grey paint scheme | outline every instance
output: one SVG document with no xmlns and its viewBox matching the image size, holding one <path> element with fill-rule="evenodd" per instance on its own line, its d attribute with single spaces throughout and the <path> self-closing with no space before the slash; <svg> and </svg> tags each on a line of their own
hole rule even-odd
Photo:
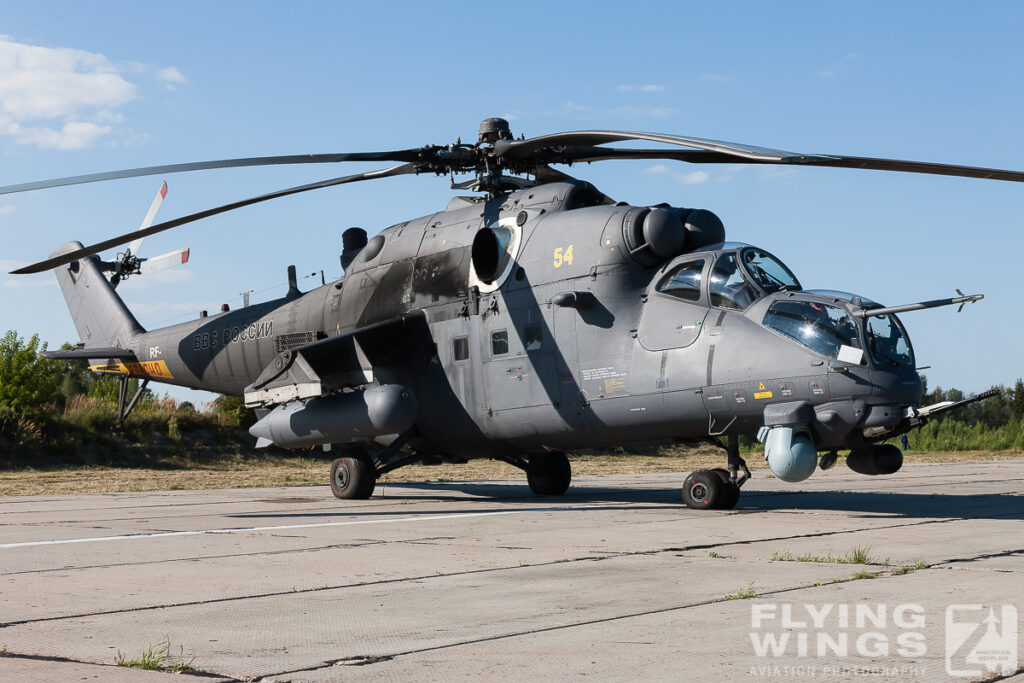
<svg viewBox="0 0 1024 683">
<path fill-rule="evenodd" d="M 765 405 L 806 401 L 819 418 L 812 426 L 818 448 L 850 447 L 868 418 L 887 424 L 899 422 L 901 409 L 920 401 L 921 381 L 912 369 L 849 366 L 820 356 L 758 324 L 769 304 L 791 292 L 767 295 L 742 313 L 710 307 L 705 286 L 699 302 L 687 303 L 654 291 L 655 283 L 676 264 L 705 258 L 705 280 L 716 255 L 727 247 L 681 254 L 660 267 L 644 267 L 630 257 L 623 238 L 623 219 L 637 208 L 624 205 L 581 206 L 600 194 L 585 182 L 555 182 L 492 199 L 455 198 L 443 212 L 386 228 L 363 249 L 341 280 L 301 294 L 148 332 L 142 331 L 112 291 L 89 293 L 109 315 L 93 313 L 90 318 L 114 332 L 98 341 L 74 311 L 82 293 L 64 289 L 86 346 L 125 345 L 142 361 L 163 360 L 174 379 L 159 381 L 229 394 L 240 394 L 290 346 L 324 339 L 410 314 L 422 315 L 422 328 L 390 336 L 383 332 L 362 347 L 373 362 L 375 384 L 400 383 L 418 399 L 417 434 L 409 445 L 422 452 L 461 458 L 556 449 L 566 450 L 720 434 L 753 433 L 764 423 Z M 519 252 L 509 277 L 496 291 L 482 293 L 469 286 L 472 246 L 478 231 L 501 221 L 519 221 L 522 232 Z M 549 303 L 562 292 L 587 292 L 594 296 L 593 306 L 578 309 Z M 491 333 L 507 331 L 508 353 L 492 354 Z M 467 337 L 470 354 L 466 361 L 453 358 L 454 338 Z M 541 348 L 526 349 L 527 326 L 540 327 Z M 556 267 L 555 251 L 572 246 L 572 259 Z M 762 385 L 773 392 L 768 400 L 753 397 Z M 63 267 L 57 271 L 63 288 L 69 276 Z"/>
</svg>

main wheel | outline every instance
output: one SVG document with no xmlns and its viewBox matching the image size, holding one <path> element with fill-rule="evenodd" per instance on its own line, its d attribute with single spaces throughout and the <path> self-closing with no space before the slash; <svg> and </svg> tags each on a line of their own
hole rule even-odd
<svg viewBox="0 0 1024 683">
<path fill-rule="evenodd" d="M 698 470 L 687 476 L 683 483 L 682 494 L 684 504 L 693 509 L 715 509 L 719 507 L 727 494 L 725 484 L 716 472 L 709 470 Z"/>
<path fill-rule="evenodd" d="M 334 496 L 340 499 L 367 499 L 371 497 L 375 487 L 376 479 L 375 468 L 367 456 L 350 456 L 335 459 L 331 467 L 331 488 Z"/>
<path fill-rule="evenodd" d="M 723 494 L 721 503 L 715 506 L 716 509 L 733 509 L 738 502 L 740 495 L 740 488 L 734 483 L 731 480 L 729 471 L 723 468 L 714 468 L 713 472 L 717 474 L 722 481 L 723 485 Z"/>
<path fill-rule="evenodd" d="M 571 481 L 571 467 L 566 454 L 559 452 L 529 456 L 527 475 L 528 483 L 531 491 L 538 495 L 562 495 L 568 488 Z"/>
</svg>

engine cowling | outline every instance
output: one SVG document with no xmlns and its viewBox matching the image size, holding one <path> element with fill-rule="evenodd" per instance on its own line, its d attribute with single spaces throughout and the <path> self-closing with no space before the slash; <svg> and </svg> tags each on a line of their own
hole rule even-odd
<svg viewBox="0 0 1024 683">
<path fill-rule="evenodd" d="M 623 242 L 629 254 L 636 262 L 648 267 L 659 265 L 683 253 L 725 240 L 725 227 L 717 215 L 704 209 L 692 209 L 663 206 L 631 209 L 623 218 L 622 231 Z"/>
</svg>

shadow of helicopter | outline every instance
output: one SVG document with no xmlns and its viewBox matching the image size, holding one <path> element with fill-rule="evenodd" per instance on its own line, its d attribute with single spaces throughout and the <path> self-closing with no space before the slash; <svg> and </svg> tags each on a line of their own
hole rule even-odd
<svg viewBox="0 0 1024 683">
<path fill-rule="evenodd" d="M 694 513 L 682 505 L 678 489 L 643 489 L 619 487 L 583 487 L 570 490 L 562 496 L 535 496 L 525 483 L 478 482 L 425 482 L 388 484 L 371 502 L 465 503 L 468 496 L 504 503 L 529 502 L 531 507 L 467 508 L 416 510 L 368 510 L 357 508 L 333 512 L 252 513 L 231 515 L 236 518 L 261 518 L 431 516 L 451 514 L 544 511 L 564 513 L 587 513 L 595 511 L 657 510 L 668 508 L 678 510 L 681 519 Z M 817 511 L 854 513 L 853 517 L 889 517 L 903 519 L 983 519 L 1024 520 L 1024 513 L 1019 496 L 1011 494 L 956 495 L 950 494 L 897 493 L 837 491 L 747 491 L 734 511 L 697 511 L 719 515 Z"/>
</svg>

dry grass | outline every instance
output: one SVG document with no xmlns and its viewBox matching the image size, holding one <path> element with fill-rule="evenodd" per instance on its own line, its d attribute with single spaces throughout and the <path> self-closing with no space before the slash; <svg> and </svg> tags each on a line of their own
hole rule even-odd
<svg viewBox="0 0 1024 683">
<path fill-rule="evenodd" d="M 195 461 L 169 459 L 154 467 L 114 467 L 89 465 L 63 466 L 52 464 L 44 469 L 0 472 L 0 496 L 127 492 L 314 485 L 326 485 L 329 476 L 330 458 L 319 453 L 314 457 L 285 457 L 278 455 L 238 455 Z M 693 448 L 675 447 L 652 453 L 576 455 L 571 457 L 574 475 L 597 475 L 687 472 L 703 468 L 723 467 L 725 459 L 722 451 L 709 445 Z M 466 464 L 414 465 L 391 472 L 381 482 L 490 480 L 495 479 L 522 479 L 525 475 L 520 470 L 501 462 L 489 460 L 473 460 Z M 998 452 L 981 451 L 947 454 L 908 454 L 907 462 L 957 462 L 1014 459 L 1022 457 L 1021 452 Z M 763 459 L 757 454 L 750 454 L 746 458 L 751 469 L 764 469 Z"/>
</svg>

